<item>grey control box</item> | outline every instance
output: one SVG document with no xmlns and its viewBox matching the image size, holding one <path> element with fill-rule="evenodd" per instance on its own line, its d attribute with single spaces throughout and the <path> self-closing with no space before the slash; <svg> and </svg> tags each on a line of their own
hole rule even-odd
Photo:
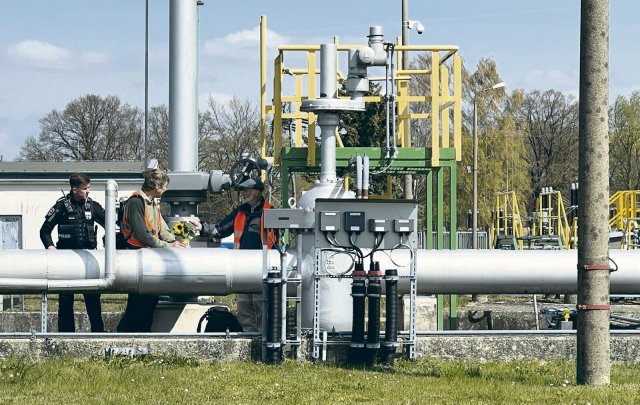
<svg viewBox="0 0 640 405">
<path fill-rule="evenodd" d="M 340 230 L 340 212 L 336 211 L 320 211 L 319 215 L 320 229 L 323 232 L 336 232 Z"/>
<path fill-rule="evenodd" d="M 369 219 L 369 231 L 375 233 L 385 233 L 389 232 L 390 229 L 389 224 L 389 220 L 387 219 L 375 219 L 371 218 L 373 219 Z"/>
<path fill-rule="evenodd" d="M 397 219 L 395 220 L 394 221 L 394 232 L 398 233 L 407 234 L 412 233 L 414 230 L 414 223 L 413 219 Z"/>
<path fill-rule="evenodd" d="M 303 228 L 303 211 L 300 209 L 268 209 L 263 212 L 264 220 L 264 227 L 267 229 L 298 229 Z"/>
</svg>

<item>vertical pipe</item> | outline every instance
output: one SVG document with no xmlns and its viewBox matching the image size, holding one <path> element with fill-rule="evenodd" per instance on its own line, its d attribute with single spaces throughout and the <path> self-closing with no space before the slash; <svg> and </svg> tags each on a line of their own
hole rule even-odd
<svg viewBox="0 0 640 405">
<path fill-rule="evenodd" d="M 409 45 L 409 27 L 408 4 L 408 0 L 402 0 L 402 45 L 406 46 Z M 413 199 L 413 178 L 411 174 L 406 174 L 404 177 L 404 197 L 407 199 Z M 402 51 L 402 70 L 409 70 L 409 51 Z M 406 118 L 407 121 L 405 127 L 404 127 L 408 134 L 406 147 L 411 147 L 411 119 Z M 410 112 L 410 104 L 407 104 L 407 111 Z M 409 95 L 409 87 L 407 84 L 407 95 Z"/>
<path fill-rule="evenodd" d="M 605 385 L 610 384 L 610 333 L 609 329 L 610 309 L 610 276 L 608 267 L 608 202 L 609 190 L 608 83 L 609 0 L 581 0 L 579 120 L 579 182 L 584 192 L 579 194 L 579 203 L 578 274 L 577 349 L 576 373 L 578 384 Z"/>
<path fill-rule="evenodd" d="M 363 176 L 362 169 L 362 156 L 358 155 L 356 157 L 356 198 L 359 199 L 362 197 L 362 174 Z"/>
<path fill-rule="evenodd" d="M 326 43 L 321 45 L 320 51 L 321 59 L 321 71 L 320 98 L 337 98 L 337 44 Z"/>
<path fill-rule="evenodd" d="M 369 157 L 365 155 L 363 158 L 363 167 L 362 194 L 362 198 L 367 199 L 368 199 L 369 183 Z"/>
<path fill-rule="evenodd" d="M 336 138 L 335 133 L 339 122 L 337 114 L 328 112 L 320 112 L 318 115 L 318 123 L 321 129 L 321 166 L 320 183 L 336 183 Z M 337 98 L 337 44 L 321 44 L 321 73 L 320 98 Z"/>
<path fill-rule="evenodd" d="M 197 15 L 197 0 L 170 0 L 170 23 L 169 102 L 169 170 L 176 172 L 192 172 L 197 171 L 198 141 L 197 74 L 197 28 L 198 24 Z"/>
<path fill-rule="evenodd" d="M 113 180 L 107 180 L 105 188 L 105 279 L 115 279 L 115 258 L 116 250 L 115 241 L 116 233 L 115 228 L 117 219 L 116 216 L 116 202 L 118 190 L 117 183 Z"/>
</svg>

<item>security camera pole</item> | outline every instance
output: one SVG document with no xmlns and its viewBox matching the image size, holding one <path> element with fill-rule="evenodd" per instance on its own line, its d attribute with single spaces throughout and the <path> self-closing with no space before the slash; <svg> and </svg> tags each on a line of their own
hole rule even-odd
<svg viewBox="0 0 640 405">
<path fill-rule="evenodd" d="M 402 0 L 402 45 L 408 45 L 409 41 L 408 37 L 409 35 L 408 0 Z M 413 199 L 413 179 L 411 174 L 405 174 L 404 179 L 404 197 L 407 199 Z M 402 51 L 402 69 L 405 70 L 409 68 L 409 55 L 408 51 Z M 411 123 L 409 119 L 405 128 L 408 133 L 408 143 L 405 147 L 411 147 Z"/>
<path fill-rule="evenodd" d="M 581 0 L 579 115 L 579 181 L 580 185 L 578 223 L 578 258 L 577 281 L 578 286 L 577 309 L 577 347 L 576 370 L 578 384 L 606 385 L 610 383 L 610 295 L 608 204 L 609 190 L 608 83 L 609 0 Z"/>
</svg>

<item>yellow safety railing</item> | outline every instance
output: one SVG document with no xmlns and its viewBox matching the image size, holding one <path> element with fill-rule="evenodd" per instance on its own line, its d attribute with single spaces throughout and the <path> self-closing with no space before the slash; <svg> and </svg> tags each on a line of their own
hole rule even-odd
<svg viewBox="0 0 640 405">
<path fill-rule="evenodd" d="M 397 145 L 401 148 L 410 146 L 409 120 L 426 119 L 430 120 L 431 138 L 431 167 L 440 167 L 440 148 L 455 147 L 456 162 L 461 160 L 462 103 L 462 63 L 457 46 L 447 46 L 399 45 L 395 46 L 398 70 L 393 73 L 397 91 L 396 97 L 398 117 L 396 140 Z M 276 166 L 280 165 L 280 152 L 283 146 L 283 120 L 291 120 L 294 130 L 291 143 L 295 147 L 308 147 L 307 166 L 315 166 L 315 128 L 316 118 L 314 113 L 299 111 L 303 100 L 316 98 L 317 81 L 315 76 L 320 73 L 316 54 L 320 49 L 320 45 L 282 45 L 278 47 L 278 54 L 274 60 L 273 97 L 272 104 L 267 104 L 267 93 L 266 16 L 261 18 L 261 95 L 260 99 L 261 123 L 261 155 Z M 401 64 L 402 52 L 424 52 L 430 54 L 431 69 L 427 70 L 412 69 Z M 431 93 L 421 95 L 409 93 L 409 80 L 416 75 L 429 75 Z M 303 54 L 307 66 L 293 67 L 285 65 L 285 55 Z M 270 116 L 273 116 L 273 156 L 269 154 L 267 128 Z M 428 112 L 420 113 L 411 112 L 411 103 L 427 103 L 430 107 Z M 351 49 L 366 46 L 338 44 L 338 39 L 334 38 L 339 54 L 345 54 Z M 382 102 L 381 96 L 365 97 L 365 102 Z M 306 121 L 307 132 L 306 145 L 303 138 L 303 125 Z M 338 80 L 344 80 L 344 75 L 338 70 Z M 343 146 L 338 134 L 337 145 Z M 290 106 L 287 112 L 282 111 L 285 105 Z M 284 94 L 285 90 L 293 91 L 293 94 Z M 454 82 L 449 84 L 450 76 Z"/>
<path fill-rule="evenodd" d="M 536 216 L 533 224 L 532 231 L 532 236 L 558 236 L 564 248 L 568 249 L 572 247 L 571 238 L 572 229 L 569 225 L 564 207 L 562 196 L 560 191 L 543 192 L 538 196 L 536 204 Z M 577 233 L 577 224 L 575 224 L 574 229 Z"/>
<path fill-rule="evenodd" d="M 640 217 L 640 190 L 625 190 L 623 191 L 619 191 L 610 196 L 609 205 L 615 207 L 615 215 L 612 216 L 609 221 L 609 225 L 611 229 L 623 230 L 626 229 L 630 220 Z"/>
<path fill-rule="evenodd" d="M 495 204 L 493 208 L 493 215 L 490 232 L 490 246 L 495 246 L 498 236 L 503 235 L 518 238 L 524 237 L 524 229 L 518 202 L 517 197 L 514 191 L 502 192 L 497 194 L 495 200 Z M 517 248 L 523 250 L 523 242 L 521 239 L 517 241 Z"/>
</svg>

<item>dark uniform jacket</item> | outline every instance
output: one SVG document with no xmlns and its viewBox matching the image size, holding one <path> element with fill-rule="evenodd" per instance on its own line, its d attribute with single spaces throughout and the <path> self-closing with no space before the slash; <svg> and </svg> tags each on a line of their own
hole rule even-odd
<svg viewBox="0 0 640 405">
<path fill-rule="evenodd" d="M 252 210 L 250 205 L 247 203 L 242 204 L 221 220 L 217 225 L 211 224 L 203 224 L 203 229 L 200 234 L 207 236 L 208 234 L 222 238 L 229 236 L 234 232 L 234 220 L 239 212 L 244 211 L 246 216 L 245 224 L 245 228 L 240 241 L 239 249 L 262 249 L 261 230 L 261 217 L 265 201 L 263 197 L 258 205 Z M 213 231 L 214 227 L 216 231 Z"/>
<path fill-rule="evenodd" d="M 55 205 L 47 212 L 44 222 L 40 230 L 40 237 L 43 245 L 47 248 L 54 245 L 51 235 L 52 229 L 58 225 L 58 242 L 55 244 L 58 249 L 95 249 L 97 245 L 95 229 L 95 222 L 104 227 L 105 219 L 105 212 L 102 206 L 89 198 L 86 200 L 78 202 L 69 194 L 56 201 Z"/>
</svg>

